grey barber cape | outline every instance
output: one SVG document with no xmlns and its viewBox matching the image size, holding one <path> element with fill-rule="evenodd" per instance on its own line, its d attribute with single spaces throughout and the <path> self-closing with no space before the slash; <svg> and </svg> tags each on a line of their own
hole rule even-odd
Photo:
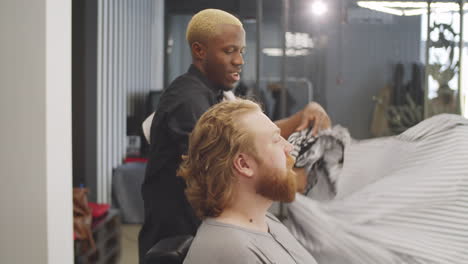
<svg viewBox="0 0 468 264">
<path fill-rule="evenodd" d="M 284 264 L 316 264 L 317 262 L 291 234 L 283 224 L 271 214 L 267 214 L 267 223 L 269 228 L 269 232 L 260 232 L 229 224 L 219 222 L 210 218 L 203 221 L 197 232 L 196 236 L 185 259 L 184 264 L 204 264 L 215 263 L 232 264 L 236 263 L 251 264 L 279 263 Z"/>
<path fill-rule="evenodd" d="M 460 116 L 444 114 L 432 117 L 396 136 L 359 141 L 346 139 L 343 132 L 334 130 L 319 135 L 319 139 L 305 138 L 298 134 L 290 139 L 298 146 L 296 153 L 299 161 L 304 160 L 304 167 L 310 171 L 315 183 L 308 196 L 296 195 L 296 200 L 287 207 L 291 232 L 314 257 L 320 263 L 347 264 L 468 264 L 468 120 Z"/>
</svg>

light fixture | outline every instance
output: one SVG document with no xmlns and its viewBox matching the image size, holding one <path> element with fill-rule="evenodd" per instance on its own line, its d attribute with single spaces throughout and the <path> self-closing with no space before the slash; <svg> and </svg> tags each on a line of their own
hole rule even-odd
<svg viewBox="0 0 468 264">
<path fill-rule="evenodd" d="M 311 11 L 314 15 L 319 16 L 321 16 L 326 13 L 328 9 L 326 4 L 320 0 L 316 0 L 312 3 L 311 7 Z"/>
<path fill-rule="evenodd" d="M 394 8 L 390 8 L 383 5 L 377 5 L 369 4 L 371 5 L 365 4 L 361 4 L 359 1 L 358 4 L 360 7 L 367 8 L 372 10 L 390 14 L 395 15 L 402 16 L 403 14 L 404 13 L 400 10 Z"/>
<path fill-rule="evenodd" d="M 306 56 L 310 54 L 310 50 L 314 48 L 314 43 L 312 39 L 308 33 L 300 32 L 285 32 L 286 48 L 286 56 L 293 57 Z M 261 50 L 265 55 L 273 57 L 283 56 L 283 49 L 277 48 L 265 48 Z"/>
<path fill-rule="evenodd" d="M 286 56 L 289 57 L 293 57 L 306 56 L 310 54 L 310 51 L 307 49 L 297 49 L 290 48 L 286 49 Z M 279 48 L 263 48 L 262 51 L 265 55 L 273 57 L 276 57 L 283 56 L 283 50 Z"/>
<path fill-rule="evenodd" d="M 423 1 L 415 2 L 409 2 L 387 1 L 358 1 L 357 5 L 361 7 L 377 11 L 400 16 L 410 16 L 421 15 L 427 12 L 427 2 Z M 459 10 L 459 6 L 457 2 L 432 2 L 431 5 L 431 10 L 435 12 L 446 12 L 457 11 Z M 463 9 L 468 11 L 468 4 L 465 4 Z"/>
</svg>

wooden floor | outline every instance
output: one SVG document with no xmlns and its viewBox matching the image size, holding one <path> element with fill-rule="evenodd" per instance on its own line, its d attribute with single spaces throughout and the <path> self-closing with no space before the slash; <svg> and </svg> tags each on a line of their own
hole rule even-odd
<svg viewBox="0 0 468 264">
<path fill-rule="evenodd" d="M 122 227 L 121 243 L 122 247 L 122 254 L 120 260 L 121 264 L 138 264 L 138 234 L 142 225 L 135 225 L 123 224 Z"/>
</svg>

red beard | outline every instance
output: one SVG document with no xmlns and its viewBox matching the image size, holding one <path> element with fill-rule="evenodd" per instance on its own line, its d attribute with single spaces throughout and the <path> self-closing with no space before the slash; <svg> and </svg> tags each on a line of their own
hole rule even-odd
<svg viewBox="0 0 468 264">
<path fill-rule="evenodd" d="M 273 201 L 288 202 L 294 201 L 297 187 L 296 173 L 292 170 L 295 160 L 288 154 L 286 164 L 286 169 L 266 167 L 262 161 L 260 168 L 260 173 L 259 179 L 256 185 L 256 192 L 264 197 Z"/>
</svg>

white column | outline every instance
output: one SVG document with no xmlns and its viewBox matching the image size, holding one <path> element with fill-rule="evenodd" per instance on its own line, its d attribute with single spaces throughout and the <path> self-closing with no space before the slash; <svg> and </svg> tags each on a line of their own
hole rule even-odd
<svg viewBox="0 0 468 264">
<path fill-rule="evenodd" d="M 71 86 L 71 13 L 71 0 L 46 0 L 46 154 L 47 168 L 46 172 L 47 184 L 47 208 L 48 264 L 56 264 L 71 263 L 73 259 L 73 224 L 72 213 L 73 209 L 72 202 L 72 159 Z"/>
</svg>

